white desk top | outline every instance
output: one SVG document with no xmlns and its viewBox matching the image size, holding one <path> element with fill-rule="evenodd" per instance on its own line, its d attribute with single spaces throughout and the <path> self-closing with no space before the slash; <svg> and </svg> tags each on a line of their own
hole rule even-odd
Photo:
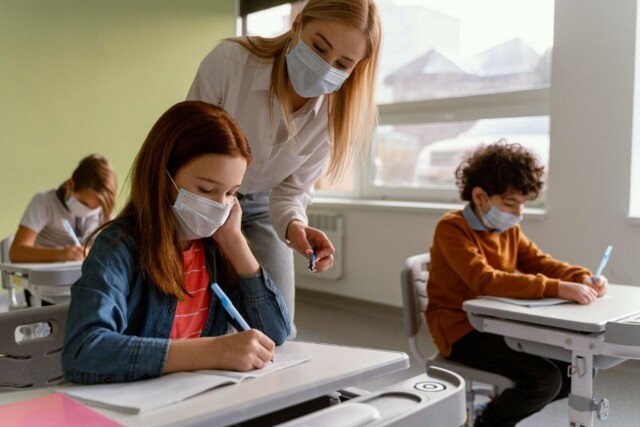
<svg viewBox="0 0 640 427">
<path fill-rule="evenodd" d="M 71 261 L 68 262 L 26 263 L 0 263 L 0 271 L 12 275 L 16 275 L 27 279 L 29 288 L 44 299 L 52 303 L 64 303 L 69 301 L 70 287 L 81 275 L 82 261 Z M 25 284 L 18 281 L 16 284 Z"/>
<path fill-rule="evenodd" d="M 249 380 L 233 385 L 220 387 L 188 399 L 182 402 L 139 414 L 129 414 L 96 407 L 92 408 L 114 420 L 129 426 L 210 425 L 215 421 L 215 425 L 222 426 L 250 419 L 348 387 L 380 377 L 409 367 L 409 359 L 406 353 L 303 342 L 287 341 L 280 348 L 283 352 L 305 354 L 312 356 L 310 361 L 258 378 Z M 19 401 L 51 393 L 55 387 L 31 391 L 4 393 L 0 394 L 0 404 Z"/>
<path fill-rule="evenodd" d="M 495 317 L 500 317 L 538 325 L 542 325 L 582 332 L 603 332 L 606 327 L 606 322 L 615 321 L 640 313 L 640 287 L 623 285 L 610 284 L 608 294 L 596 300 L 593 304 L 583 305 L 572 303 L 538 307 L 528 307 L 487 299 L 475 299 L 464 302 L 463 308 L 467 313 Z"/>
<path fill-rule="evenodd" d="M 50 262 L 28 263 L 0 263 L 0 270 L 12 273 L 20 273 L 27 274 L 31 271 L 41 271 L 45 270 L 49 271 L 68 270 L 73 270 L 80 269 L 82 265 L 82 261 L 70 261 L 68 262 Z"/>
</svg>

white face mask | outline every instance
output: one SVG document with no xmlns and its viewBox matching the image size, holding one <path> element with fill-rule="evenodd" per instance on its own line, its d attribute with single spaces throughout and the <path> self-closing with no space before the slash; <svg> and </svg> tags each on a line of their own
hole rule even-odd
<svg viewBox="0 0 640 427">
<path fill-rule="evenodd" d="M 225 223 L 229 216 L 234 203 L 222 204 L 197 195 L 177 186 L 174 180 L 167 171 L 167 174 L 178 191 L 178 195 L 172 208 L 175 216 L 178 223 L 180 236 L 181 240 L 195 240 L 210 237 Z"/>
<path fill-rule="evenodd" d="M 346 72 L 336 69 L 326 62 L 305 44 L 300 34 L 299 35 L 297 45 L 286 54 L 286 60 L 289 77 L 296 93 L 302 97 L 307 98 L 315 97 L 337 91 L 349 76 Z"/>
<path fill-rule="evenodd" d="M 491 206 L 489 211 L 486 214 L 481 212 L 483 221 L 488 228 L 500 232 L 505 231 L 515 226 L 521 222 L 523 218 L 501 210 L 491 203 L 487 194 L 485 192 L 485 196 L 488 202 Z"/>
<path fill-rule="evenodd" d="M 66 205 L 71 214 L 75 216 L 84 218 L 92 216 L 97 215 L 102 211 L 102 207 L 98 207 L 94 209 L 90 208 L 81 202 L 73 195 L 65 200 Z"/>
</svg>

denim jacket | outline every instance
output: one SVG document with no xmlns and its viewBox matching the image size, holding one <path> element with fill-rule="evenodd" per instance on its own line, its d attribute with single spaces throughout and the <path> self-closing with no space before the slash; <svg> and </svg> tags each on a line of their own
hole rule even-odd
<svg viewBox="0 0 640 427">
<path fill-rule="evenodd" d="M 72 286 L 62 363 L 65 378 L 73 383 L 94 383 L 125 382 L 163 375 L 170 342 L 169 338 L 177 305 L 177 299 L 161 292 L 141 270 L 137 248 L 130 224 L 125 219 L 115 221 L 99 234 L 82 266 L 82 276 Z M 278 345 L 282 344 L 290 332 L 290 319 L 285 303 L 267 273 L 263 269 L 261 274 L 248 277 L 240 276 L 235 284 L 219 283 L 250 326 L 263 332 Z M 201 336 L 219 336 L 227 333 L 227 321 L 239 330 L 239 326 L 226 312 L 214 293 L 210 292 L 209 313 Z M 224 262 L 222 256 L 209 239 L 204 239 L 207 270 L 217 283 L 217 266 Z"/>
</svg>

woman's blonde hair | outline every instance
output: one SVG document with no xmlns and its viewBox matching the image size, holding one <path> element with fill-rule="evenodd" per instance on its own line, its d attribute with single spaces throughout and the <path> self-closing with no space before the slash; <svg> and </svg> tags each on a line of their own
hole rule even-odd
<svg viewBox="0 0 640 427">
<path fill-rule="evenodd" d="M 315 21 L 331 21 L 343 23 L 362 32 L 367 44 L 365 56 L 358 63 L 340 89 L 328 95 L 329 116 L 328 120 L 329 136 L 332 142 L 332 153 L 327 173 L 334 179 L 339 178 L 354 157 L 365 158 L 372 133 L 377 123 L 377 112 L 374 95 L 382 34 L 381 22 L 378 10 L 373 0 L 309 0 L 301 12 L 301 22 L 302 26 Z M 289 93 L 288 74 L 285 57 L 286 51 L 295 35 L 291 30 L 275 38 L 254 37 L 229 39 L 243 46 L 256 56 L 273 62 L 269 95 L 271 101 L 275 97 L 279 100 L 285 122 L 290 134 L 295 137 L 292 119 L 292 108 Z"/>
</svg>

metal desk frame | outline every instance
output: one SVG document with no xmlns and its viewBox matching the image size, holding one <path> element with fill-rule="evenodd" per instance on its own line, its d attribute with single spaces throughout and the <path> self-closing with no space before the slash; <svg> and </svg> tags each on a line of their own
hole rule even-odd
<svg viewBox="0 0 640 427">
<path fill-rule="evenodd" d="M 502 335 L 510 347 L 520 351 L 570 362 L 571 392 L 569 399 L 570 412 L 569 427 L 592 427 L 596 412 L 601 420 L 608 416 L 608 402 L 605 398 L 598 402 L 593 398 L 593 368 L 609 368 L 629 359 L 640 359 L 640 287 L 611 284 L 607 295 L 587 306 L 570 303 L 550 306 L 528 307 L 487 299 L 476 299 L 467 301 L 462 305 L 472 325 L 479 331 Z"/>
</svg>

